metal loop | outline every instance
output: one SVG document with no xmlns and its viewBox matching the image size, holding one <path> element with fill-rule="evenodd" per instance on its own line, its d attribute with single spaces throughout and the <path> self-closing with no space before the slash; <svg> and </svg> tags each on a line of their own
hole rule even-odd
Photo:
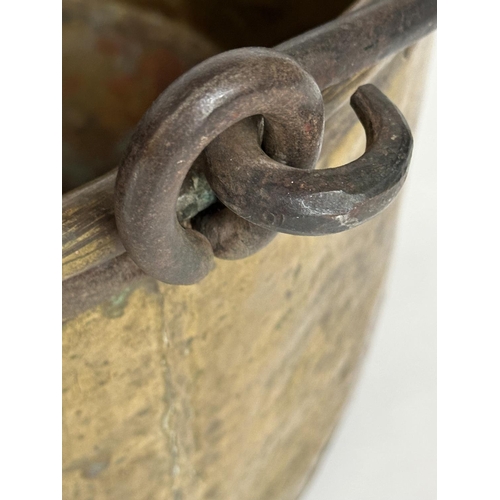
<svg viewBox="0 0 500 500">
<path fill-rule="evenodd" d="M 323 132 L 323 102 L 319 88 L 313 78 L 288 56 L 269 49 L 252 48 L 229 51 L 205 61 L 174 82 L 153 104 L 140 121 L 119 168 L 117 177 L 115 211 L 117 226 L 125 248 L 136 263 L 143 271 L 159 280 L 173 284 L 190 284 L 198 282 L 208 273 L 213 265 L 213 252 L 209 241 L 199 232 L 182 228 L 176 217 L 176 202 L 183 181 L 192 164 L 209 143 L 230 126 L 252 115 L 263 115 L 266 121 L 265 142 L 268 151 L 281 161 L 299 168 L 313 168 L 318 158 Z"/>
<path fill-rule="evenodd" d="M 190 284 L 202 280 L 213 264 L 213 252 L 223 258 L 239 258 L 249 255 L 269 242 L 277 230 L 294 234 L 318 235 L 346 230 L 367 220 L 384 208 L 392 200 L 404 181 L 412 149 L 411 133 L 404 119 L 392 103 L 372 86 L 364 86 L 353 96 L 352 103 L 367 133 L 367 150 L 361 158 L 343 167 L 312 172 L 299 170 L 314 168 L 319 152 L 323 130 L 323 103 L 320 91 L 350 77 L 391 54 L 403 49 L 436 28 L 436 0 L 381 0 L 280 45 L 275 49 L 243 49 L 227 52 L 206 61 L 179 78 L 156 100 L 138 125 L 118 172 L 115 211 L 118 229 L 125 247 L 136 264 L 149 275 L 171 284 Z M 175 214 L 177 198 L 183 181 L 192 164 L 205 148 L 210 183 L 222 201 L 232 209 L 213 210 L 193 220 L 195 231 L 180 227 Z M 261 142 L 254 119 L 243 120 L 254 115 L 264 115 L 265 133 Z"/>
<path fill-rule="evenodd" d="M 207 179 L 219 199 L 236 214 L 254 224 L 270 230 L 299 235 L 324 235 L 343 231 L 359 225 L 383 210 L 393 199 L 403 184 L 410 163 L 413 141 L 408 124 L 395 105 L 373 85 L 364 85 L 352 96 L 351 103 L 366 132 L 367 140 L 366 152 L 358 159 L 341 167 L 322 170 L 302 171 L 275 162 L 272 169 L 264 158 L 264 154 L 247 123 L 237 124 L 213 141 L 207 149 L 208 166 Z M 233 167 L 227 170 L 227 158 L 231 158 Z"/>
</svg>

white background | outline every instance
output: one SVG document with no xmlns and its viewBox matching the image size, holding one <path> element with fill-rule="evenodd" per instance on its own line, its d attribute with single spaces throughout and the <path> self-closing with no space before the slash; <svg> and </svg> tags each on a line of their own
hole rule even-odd
<svg viewBox="0 0 500 500">
<path fill-rule="evenodd" d="M 404 190 L 396 242 L 385 294 L 385 298 L 357 386 L 342 421 L 301 500 L 431 500 L 436 498 L 436 169 L 436 60 L 435 51 L 430 66 L 418 129 L 414 131 L 415 145 L 412 163 Z"/>
</svg>

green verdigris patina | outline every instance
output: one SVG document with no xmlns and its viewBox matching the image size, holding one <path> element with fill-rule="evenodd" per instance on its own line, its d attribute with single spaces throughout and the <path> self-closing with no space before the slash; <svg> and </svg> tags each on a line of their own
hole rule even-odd
<svg viewBox="0 0 500 500">
<path fill-rule="evenodd" d="M 337 235 L 311 238 L 280 234 L 266 249 L 242 261 L 217 260 L 215 268 L 204 281 L 189 287 L 165 285 L 139 273 L 126 260 L 113 223 L 113 174 L 65 196 L 63 217 L 65 309 L 63 340 L 63 496 L 68 499 L 184 499 L 290 500 L 299 497 L 337 423 L 354 383 L 380 300 L 394 235 L 397 202 L 365 225 Z M 369 80 L 392 99 L 414 127 L 430 43 L 423 42 L 324 94 L 327 116 L 325 140 L 318 168 L 344 164 L 363 152 L 364 135 L 347 101 L 356 87 Z M 201 177 L 192 176 L 189 198 L 179 212 L 188 218 L 190 211 L 213 200 Z M 102 294 L 99 280 L 82 290 L 77 279 L 99 268 L 109 278 Z"/>
</svg>

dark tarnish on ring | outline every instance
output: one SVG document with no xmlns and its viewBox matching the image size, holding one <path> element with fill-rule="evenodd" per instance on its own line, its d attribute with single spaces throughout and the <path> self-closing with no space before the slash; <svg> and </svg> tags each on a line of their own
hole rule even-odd
<svg viewBox="0 0 500 500">
<path fill-rule="evenodd" d="M 268 49 L 253 48 L 230 51 L 205 61 L 176 81 L 156 100 L 140 121 L 120 166 L 117 177 L 115 214 L 119 232 L 126 250 L 141 269 L 158 280 L 173 284 L 190 284 L 198 282 L 209 272 L 213 264 L 213 252 L 209 241 L 197 231 L 183 228 L 176 218 L 176 203 L 184 178 L 196 159 L 210 142 L 232 125 L 252 115 L 263 115 L 266 121 L 265 143 L 279 160 L 299 168 L 313 168 L 319 155 L 324 127 L 322 95 L 316 83 L 291 57 Z"/>
<path fill-rule="evenodd" d="M 265 156 L 254 134 L 241 133 L 241 128 L 248 127 L 247 123 L 238 124 L 214 140 L 207 149 L 208 167 L 208 180 L 219 199 L 236 214 L 254 224 L 267 229 L 297 235 L 322 235 L 344 231 L 360 224 L 377 214 L 392 201 L 404 182 L 410 161 L 413 143 L 411 132 L 404 118 L 396 107 L 374 85 L 364 85 L 352 96 L 351 103 L 366 132 L 367 144 L 365 153 L 358 159 L 344 166 L 322 170 L 302 171 L 276 162 L 271 169 L 266 162 L 253 159 Z M 227 158 L 231 158 L 233 165 L 231 169 L 227 168 Z M 250 166 L 248 158 L 253 158 Z"/>
<path fill-rule="evenodd" d="M 199 281 L 212 269 L 214 256 L 232 259 L 246 257 L 266 245 L 279 232 L 303 235 L 319 235 L 343 231 L 362 223 L 377 214 L 392 201 L 405 179 L 412 151 L 412 137 L 406 122 L 396 107 L 373 86 L 365 85 L 354 94 L 351 103 L 365 129 L 367 140 L 366 153 L 356 161 L 338 168 L 313 171 L 320 151 L 324 123 L 321 90 L 344 81 L 388 56 L 406 48 L 436 28 L 436 0 L 380 0 L 271 49 L 251 48 L 230 51 L 205 61 L 175 81 L 153 104 L 140 121 L 118 170 L 116 189 L 115 212 L 118 230 L 126 250 L 141 269 L 158 280 L 173 284 L 191 284 Z M 200 156 L 205 161 L 207 178 L 219 199 L 227 208 L 213 207 L 191 220 L 191 230 L 180 226 L 176 215 L 176 203 L 183 182 L 193 163 Z"/>
</svg>

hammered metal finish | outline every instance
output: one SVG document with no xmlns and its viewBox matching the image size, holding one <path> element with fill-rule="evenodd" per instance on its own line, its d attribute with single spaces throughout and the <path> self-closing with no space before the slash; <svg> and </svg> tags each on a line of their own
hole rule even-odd
<svg viewBox="0 0 500 500">
<path fill-rule="evenodd" d="M 203 281 L 188 288 L 163 284 L 144 276 L 137 282 L 116 260 L 104 257 L 117 239 L 116 228 L 89 224 L 91 219 L 73 219 L 79 230 L 81 262 L 75 252 L 68 255 L 81 266 L 80 277 L 97 262 L 116 262 L 116 269 L 109 274 L 116 282 L 109 288 L 104 280 L 89 287 L 90 303 L 80 293 L 72 298 L 84 311 L 69 310 L 63 332 L 63 498 L 74 500 L 187 500 L 227 499 L 232 500 L 297 500 L 341 415 L 356 378 L 380 298 L 393 239 L 397 204 L 362 226 L 340 234 L 313 238 L 278 235 L 270 246 L 242 261 L 217 260 L 215 270 Z M 327 116 L 324 147 L 318 164 L 322 168 L 353 161 L 364 149 L 364 134 L 347 102 L 354 89 L 368 80 L 383 90 L 403 112 L 414 128 L 430 44 L 422 43 L 329 92 L 324 108 Z M 85 214 L 84 205 L 98 207 L 105 185 L 81 202 L 80 217 Z M 77 199 L 68 199 L 68 218 Z M 89 252 L 96 245 L 101 247 L 101 253 Z M 107 181 L 112 193 L 113 177 Z"/>
<path fill-rule="evenodd" d="M 73 500 L 297 500 L 341 416 L 356 379 L 381 297 L 395 230 L 398 202 L 361 226 L 335 235 L 306 237 L 278 234 L 269 246 L 243 260 L 215 260 L 212 272 L 200 283 L 187 287 L 164 284 L 146 275 L 128 255 L 117 232 L 114 209 L 116 170 L 63 196 L 63 499 Z M 430 45 L 430 39 L 386 58 L 323 91 L 325 126 L 318 170 L 353 163 L 365 151 L 365 134 L 348 101 L 358 87 L 368 83 L 376 85 L 404 114 L 410 126 L 415 128 Z M 184 229 L 193 229 L 207 207 L 219 214 L 217 204 L 202 172 L 205 167 L 201 157 L 187 177 L 173 210 Z M 130 0 L 134 5 L 154 16 L 169 11 L 176 13 L 174 23 L 196 18 L 195 0 Z M 281 0 L 235 0 L 230 12 L 261 12 L 275 5 L 277 20 L 286 7 Z M 214 26 L 217 12 L 209 13 L 211 1 L 202 0 L 196 26 Z M 219 39 L 236 37 L 239 28 L 248 40 L 250 24 L 234 25 Z M 113 5 L 125 12 L 131 6 L 122 1 Z M 296 11 L 321 6 L 313 0 Z M 304 15 L 295 25 L 301 26 L 313 19 Z M 107 1 L 93 3 L 101 14 Z M 370 2 L 361 0 L 352 7 L 356 10 Z M 280 37 L 288 27 L 268 36 Z M 81 65 L 87 72 L 93 65 Z"/>
<path fill-rule="evenodd" d="M 343 16 L 338 20 L 296 38 L 277 48 L 286 54 L 293 54 L 293 60 L 268 49 L 247 48 L 223 53 L 199 65 L 172 84 L 154 103 L 139 123 L 118 170 L 115 209 L 118 230 L 126 250 L 137 265 L 147 274 L 170 284 L 193 284 L 204 278 L 212 268 L 214 248 L 219 257 L 237 258 L 251 254 L 272 240 L 272 230 L 304 235 L 316 235 L 342 231 L 363 223 L 386 207 L 395 197 L 405 178 L 412 151 L 412 138 L 406 122 L 394 106 L 371 86 L 359 89 L 352 102 L 367 132 L 368 152 L 354 164 L 320 173 L 298 172 L 281 164 L 307 169 L 315 165 L 320 146 L 323 123 L 322 101 L 319 91 L 390 54 L 399 51 L 436 28 L 436 6 L 434 0 L 386 0 Z M 202 222 L 193 224 L 195 231 L 181 227 L 176 218 L 176 201 L 186 174 L 205 148 L 208 179 L 221 202 L 232 210 L 233 214 L 221 212 L 205 214 Z M 229 127 L 254 114 L 264 117 L 262 148 L 255 119 Z"/>
</svg>

